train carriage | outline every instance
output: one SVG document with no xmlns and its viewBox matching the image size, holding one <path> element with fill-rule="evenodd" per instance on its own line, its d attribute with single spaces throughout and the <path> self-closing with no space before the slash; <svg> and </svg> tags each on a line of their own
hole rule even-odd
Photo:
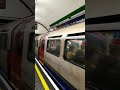
<svg viewBox="0 0 120 90">
<path fill-rule="evenodd" d="M 64 85 L 63 84 L 62 89 L 66 89 L 65 90 L 69 88 L 80 90 L 84 90 L 85 88 L 85 23 L 83 22 L 72 26 L 57 30 L 58 31 L 51 32 L 42 38 L 42 41 L 40 38 L 40 44 L 38 52 L 40 49 L 44 50 L 39 58 L 40 60 L 40 62 L 42 62 L 44 67 L 49 71 L 50 70 L 52 70 L 56 73 L 60 75 L 60 77 L 66 80 L 72 87 L 64 87 Z M 70 55 L 67 53 L 72 52 L 73 54 L 72 58 L 70 59 L 68 58 L 71 54 Z M 74 48 L 71 52 L 70 48 L 72 47 Z M 56 77 L 54 73 L 53 78 Z M 43 46 L 45 47 L 42 47 Z M 57 79 L 56 80 L 57 82 Z M 62 86 L 62 83 L 61 84 Z"/>
</svg>

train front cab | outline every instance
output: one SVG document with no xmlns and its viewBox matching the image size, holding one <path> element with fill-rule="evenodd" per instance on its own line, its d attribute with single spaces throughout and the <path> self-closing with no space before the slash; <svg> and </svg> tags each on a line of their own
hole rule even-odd
<svg viewBox="0 0 120 90">
<path fill-rule="evenodd" d="M 2 41 L 1 43 L 4 45 L 6 45 L 6 49 L 5 47 L 2 48 L 5 48 L 4 52 L 6 52 L 6 55 L 3 55 L 2 50 L 4 49 L 0 49 L 0 52 L 2 56 L 6 56 L 6 60 L 5 57 L 2 57 L 2 60 L 0 60 L 2 63 L 0 63 L 0 67 L 1 66 L 3 71 L 9 80 L 20 90 L 26 89 L 31 90 L 33 87 L 34 89 L 34 79 L 33 81 L 34 74 L 32 70 L 33 68 L 34 70 L 34 56 L 35 58 L 34 49 L 34 27 L 35 23 L 33 17 L 29 17 L 21 20 L 12 24 L 8 24 L 8 26 L 6 26 L 8 30 L 8 31 L 5 32 L 0 34 L 0 36 L 2 35 L 6 35 L 7 39 L 4 36 L 4 42 Z M 3 61 L 7 62 L 5 63 L 3 63 Z M 5 29 L 4 27 L 3 29 Z M 29 27 L 30 26 L 32 27 Z"/>
</svg>

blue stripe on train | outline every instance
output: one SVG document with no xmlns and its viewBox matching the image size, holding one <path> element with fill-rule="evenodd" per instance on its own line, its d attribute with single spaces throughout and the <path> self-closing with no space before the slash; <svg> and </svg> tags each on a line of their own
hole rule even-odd
<svg viewBox="0 0 120 90">
<path fill-rule="evenodd" d="M 62 90 L 78 90 L 76 89 L 68 82 L 64 79 L 58 74 L 53 71 L 47 64 L 43 64 L 45 65 L 43 66 L 47 71 L 49 74 L 60 87 Z"/>
</svg>

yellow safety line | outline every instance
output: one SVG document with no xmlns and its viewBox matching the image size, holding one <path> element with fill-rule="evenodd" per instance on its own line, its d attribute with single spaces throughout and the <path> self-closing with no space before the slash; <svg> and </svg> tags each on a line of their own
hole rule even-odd
<svg viewBox="0 0 120 90">
<path fill-rule="evenodd" d="M 50 90 L 48 86 L 43 77 L 36 64 L 35 63 L 35 68 L 40 80 L 41 81 L 43 86 L 45 90 Z"/>
</svg>

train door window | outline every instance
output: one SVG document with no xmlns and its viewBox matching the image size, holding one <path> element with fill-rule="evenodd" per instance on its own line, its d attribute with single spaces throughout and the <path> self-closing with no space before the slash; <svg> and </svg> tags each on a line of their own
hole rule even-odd
<svg viewBox="0 0 120 90">
<path fill-rule="evenodd" d="M 61 41 L 59 40 L 48 40 L 47 45 L 47 52 L 48 52 L 58 57 L 60 56 L 60 49 Z"/>
<path fill-rule="evenodd" d="M 85 68 L 85 39 L 67 39 L 65 42 L 64 57 L 64 59 L 68 61 L 69 62 L 70 62 L 83 68 Z"/>
<path fill-rule="evenodd" d="M 27 56 L 29 61 L 33 63 L 34 63 L 35 59 L 35 50 L 34 52 L 35 48 L 35 33 L 30 33 L 29 39 L 28 50 L 28 55 Z"/>
<path fill-rule="evenodd" d="M 15 41 L 16 39 L 14 48 L 17 54 L 21 56 L 22 56 L 23 46 L 24 33 L 22 32 L 18 32 L 16 36 L 16 37 Z"/>
<path fill-rule="evenodd" d="M 5 50 L 6 50 L 7 46 L 7 35 L 5 34 L 1 34 L 0 37 L 0 49 Z"/>
</svg>

